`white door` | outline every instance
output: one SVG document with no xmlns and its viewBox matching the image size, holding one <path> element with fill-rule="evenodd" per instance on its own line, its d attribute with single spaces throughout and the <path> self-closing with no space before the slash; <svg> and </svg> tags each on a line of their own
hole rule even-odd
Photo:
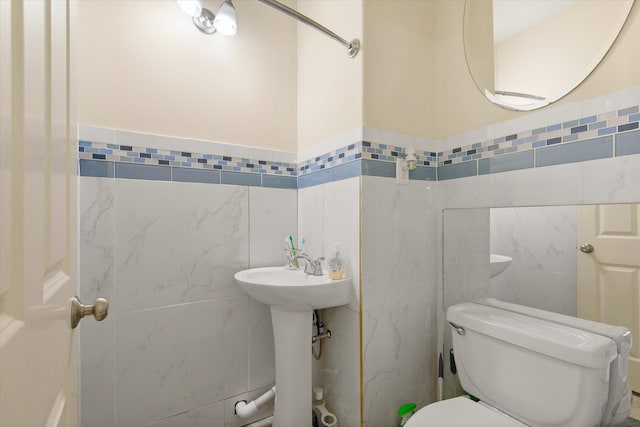
<svg viewBox="0 0 640 427">
<path fill-rule="evenodd" d="M 72 65 L 75 5 L 72 0 L 0 0 L 0 388 L 0 427 L 77 426 L 77 401 L 76 332 L 70 328 L 70 299 L 76 292 L 76 131 Z"/>
<path fill-rule="evenodd" d="M 578 245 L 589 244 L 593 247 L 592 252 L 579 251 L 577 264 L 578 276 L 578 316 L 584 318 L 611 324 L 626 326 L 632 333 L 633 343 L 630 354 L 629 383 L 634 392 L 640 392 L 640 204 L 624 204 L 622 205 L 600 205 L 580 207 L 578 215 Z"/>
</svg>

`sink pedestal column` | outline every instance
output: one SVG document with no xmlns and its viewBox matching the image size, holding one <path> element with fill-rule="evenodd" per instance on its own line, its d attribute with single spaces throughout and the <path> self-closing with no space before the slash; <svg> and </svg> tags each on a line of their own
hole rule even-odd
<svg viewBox="0 0 640 427">
<path fill-rule="evenodd" d="M 311 335 L 312 311 L 285 311 L 272 306 L 271 311 L 274 337 L 275 351 L 276 396 L 273 427 L 310 427 L 312 414 L 311 393 L 312 382 Z"/>
</svg>

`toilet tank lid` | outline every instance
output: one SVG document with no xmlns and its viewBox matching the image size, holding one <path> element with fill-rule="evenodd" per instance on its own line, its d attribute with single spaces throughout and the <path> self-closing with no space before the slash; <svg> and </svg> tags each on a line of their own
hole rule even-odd
<svg viewBox="0 0 640 427">
<path fill-rule="evenodd" d="M 550 356 L 567 362 L 594 369 L 607 368 L 611 361 L 617 356 L 616 345 L 611 339 L 564 325 L 526 316 L 509 311 L 474 303 L 464 303 L 449 307 L 447 311 L 447 320 L 467 330 L 471 330 L 529 350 Z"/>
<path fill-rule="evenodd" d="M 546 320 L 607 337 L 613 340 L 617 344 L 619 354 L 628 354 L 631 346 L 631 333 L 628 328 L 623 326 L 611 325 L 589 320 L 551 312 L 529 307 L 506 302 L 493 298 L 488 298 L 475 301 L 479 304 L 487 305 L 506 310 L 511 311 L 528 316 Z"/>
</svg>

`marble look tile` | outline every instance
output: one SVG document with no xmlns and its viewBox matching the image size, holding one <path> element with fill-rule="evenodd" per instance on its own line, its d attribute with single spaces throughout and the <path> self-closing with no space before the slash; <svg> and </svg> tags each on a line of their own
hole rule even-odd
<svg viewBox="0 0 640 427">
<path fill-rule="evenodd" d="M 513 283 L 513 279 L 509 279 L 511 274 L 507 274 L 506 271 L 504 273 L 490 279 L 490 285 L 486 295 L 489 298 L 496 298 L 502 301 L 517 304 L 524 305 L 522 301 L 522 288 L 515 283 Z"/>
<path fill-rule="evenodd" d="M 433 206 L 431 186 L 425 183 L 412 182 L 408 185 L 397 185 L 391 180 L 373 177 L 362 177 L 362 298 L 363 310 L 367 311 L 387 305 L 392 305 L 419 300 L 435 300 L 436 265 L 435 260 L 436 247 L 435 210 Z"/>
<path fill-rule="evenodd" d="M 107 143 L 115 143 L 115 137 L 116 131 L 115 129 L 98 127 L 79 124 L 78 127 L 78 139 L 85 141 Z"/>
<path fill-rule="evenodd" d="M 332 338 L 323 342 L 323 375 L 325 398 L 328 407 L 338 418 L 340 426 L 349 427 L 360 427 L 360 324 L 359 313 L 346 307 L 337 307 L 323 310 L 323 320 L 327 328 L 332 331 Z"/>
<path fill-rule="evenodd" d="M 396 425 L 398 421 L 397 410 L 400 405 L 409 402 L 414 402 L 420 407 L 435 400 L 436 394 L 435 381 L 429 379 L 436 379 L 436 311 L 435 302 L 421 301 L 409 304 L 402 304 L 371 311 L 363 314 L 363 390 L 364 416 L 363 425 L 370 427 L 380 427 Z"/>
<path fill-rule="evenodd" d="M 575 274 L 577 262 L 576 258 L 577 226 L 577 208 L 573 206 L 551 206 L 543 207 L 491 208 L 491 253 L 510 256 L 514 259 L 504 274 L 508 275 L 509 271 L 516 268 L 535 269 L 541 271 L 571 274 Z"/>
<path fill-rule="evenodd" d="M 352 298 L 349 306 L 356 311 L 359 307 L 360 287 L 360 177 L 351 178 L 323 185 L 323 215 L 324 247 L 322 253 L 327 262 L 333 257 L 335 250 L 335 243 L 339 241 L 341 254 L 345 263 L 345 274 L 352 279 Z"/>
<path fill-rule="evenodd" d="M 188 383 L 187 402 L 192 409 L 246 391 L 248 379 L 248 355 L 249 351 L 247 335 L 248 325 L 248 295 L 187 304 L 187 328 L 181 332 L 188 337 L 187 350 L 187 377 Z"/>
<path fill-rule="evenodd" d="M 255 415 L 244 419 L 240 418 L 235 413 L 235 402 L 242 400 L 249 402 L 257 398 L 267 391 L 271 387 L 267 387 L 254 390 L 231 397 L 224 401 L 224 406 L 225 422 L 224 427 L 240 427 L 268 417 L 273 415 L 274 409 L 274 402 L 273 400 L 258 409 Z"/>
<path fill-rule="evenodd" d="M 484 297 L 489 287 L 490 271 L 489 273 L 490 226 L 489 209 L 482 208 L 480 209 L 468 209 L 448 210 L 444 212 L 443 227 L 445 239 L 444 244 L 443 266 L 444 276 L 444 310 L 454 304 Z"/>
<path fill-rule="evenodd" d="M 250 237 L 249 235 L 250 253 L 249 259 L 251 268 L 284 265 L 285 236 L 292 235 L 297 243 L 297 190 L 250 187 L 249 192 L 250 219 L 249 223 Z"/>
<path fill-rule="evenodd" d="M 116 425 L 115 420 L 115 319 L 113 315 L 100 322 L 83 322 L 79 325 L 80 361 L 80 425 L 87 427 L 108 427 Z"/>
<path fill-rule="evenodd" d="M 577 163 L 507 172 L 494 175 L 494 204 L 488 206 L 520 206 L 539 205 L 543 206 L 556 205 L 581 204 L 583 200 L 583 171 L 585 163 Z"/>
<path fill-rule="evenodd" d="M 640 155 L 627 156 L 584 163 L 584 204 L 603 203 L 619 203 L 638 202 L 640 195 Z"/>
<path fill-rule="evenodd" d="M 275 363 L 274 340 L 270 309 L 268 305 L 263 304 L 249 297 L 249 389 L 253 390 L 261 387 L 274 385 L 275 381 Z"/>
<path fill-rule="evenodd" d="M 186 245 L 179 249 L 186 254 L 188 284 L 181 300 L 190 302 L 242 294 L 244 293 L 235 282 L 233 276 L 236 272 L 248 268 L 249 262 L 249 214 L 248 187 L 239 186 L 173 183 L 188 197 L 185 202 L 186 212 Z"/>
<path fill-rule="evenodd" d="M 145 426 L 154 427 L 225 427 L 225 411 L 224 402 L 217 402 L 217 403 L 193 410 L 179 415 L 164 419 L 160 421 L 149 424 Z"/>
<path fill-rule="evenodd" d="M 113 233 L 114 221 L 113 217 L 114 203 L 114 181 L 109 179 L 82 177 L 79 181 L 79 194 L 78 198 L 79 208 L 79 295 L 82 300 L 89 303 L 99 296 L 113 300 L 114 288 L 114 238 Z M 80 324 L 79 335 L 80 354 L 79 358 L 80 380 L 80 423 L 84 426 L 115 426 L 115 323 L 113 314 L 102 322 L 84 322 Z"/>
<path fill-rule="evenodd" d="M 497 176 L 503 176 L 512 172 L 506 172 L 499 174 L 493 174 L 463 178 L 453 180 L 439 181 L 435 187 L 438 196 L 436 199 L 440 201 L 442 208 L 465 208 L 488 207 L 493 205 L 494 201 L 494 181 Z"/>
<path fill-rule="evenodd" d="M 186 304 L 170 307 L 118 314 L 116 321 L 116 426 L 137 426 L 179 413 L 189 409 L 186 393 L 188 385 L 188 310 Z"/>
<path fill-rule="evenodd" d="M 303 250 L 315 258 L 324 256 L 324 226 L 323 222 L 324 202 L 323 195 L 324 193 L 322 185 L 318 185 L 301 189 L 298 190 L 298 240 L 305 239 L 307 242 Z"/>
<path fill-rule="evenodd" d="M 98 297 L 112 298 L 114 293 L 114 183 L 112 179 L 81 177 L 79 181 L 79 259 L 80 291 L 79 295 L 82 300 L 91 301 Z"/>
<path fill-rule="evenodd" d="M 546 272 L 537 270 L 517 269 L 512 274 L 512 278 L 520 289 L 520 299 L 519 304 L 544 310 L 573 316 L 577 316 L 577 295 L 576 274 L 569 274 Z"/>
<path fill-rule="evenodd" d="M 115 180 L 115 236 L 116 296 L 112 309 L 118 312 L 171 305 L 182 302 L 187 282 L 186 247 L 187 249 L 185 205 L 187 201 L 184 184 L 136 180 Z"/>
</svg>

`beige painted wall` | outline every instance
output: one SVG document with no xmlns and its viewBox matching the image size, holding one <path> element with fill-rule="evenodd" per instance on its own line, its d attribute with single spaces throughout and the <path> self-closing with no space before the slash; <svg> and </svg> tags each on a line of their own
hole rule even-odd
<svg viewBox="0 0 640 427">
<path fill-rule="evenodd" d="M 435 105 L 433 96 L 435 85 L 435 18 L 435 2 L 420 0 L 400 0 L 388 1 L 370 0 L 364 2 L 364 38 L 367 48 L 364 58 L 364 126 L 383 129 L 418 136 L 429 136 L 434 126 Z"/>
<path fill-rule="evenodd" d="M 298 84 L 297 89 L 298 111 L 298 151 L 304 151 L 361 126 L 363 122 L 363 59 L 367 53 L 366 42 L 355 58 L 348 58 L 347 49 L 330 38 L 303 24 L 298 24 Z M 297 2 L 297 10 L 349 41 L 355 38 L 362 40 L 363 0 L 334 1 L 318 0 L 306 0 Z"/>
<path fill-rule="evenodd" d="M 238 33 L 234 38 L 220 35 L 207 36 L 199 32 L 174 1 L 168 0 L 81 0 L 78 7 L 79 21 L 78 35 L 79 122 L 83 124 L 283 150 L 296 151 L 296 25 L 294 21 L 253 0 L 234 0 L 238 18 Z M 221 1 L 204 0 L 204 6 L 215 12 Z"/>
<path fill-rule="evenodd" d="M 304 151 L 363 125 L 432 138 L 442 138 L 525 114 L 505 110 L 490 103 L 480 94 L 466 68 L 462 31 L 464 0 L 302 0 L 288 3 L 347 39 L 359 37 L 364 44 L 356 59 L 347 58 L 346 49 L 324 35 L 254 0 L 235 0 L 240 26 L 237 37 L 203 36 L 172 0 L 82 0 L 79 4 L 79 122 L 84 124 L 291 151 Z M 640 8 L 637 4 L 614 48 L 587 81 L 558 103 L 572 102 L 640 84 L 640 57 L 635 53 L 640 39 Z M 204 5 L 216 10 L 220 2 L 207 0 Z"/>
<path fill-rule="evenodd" d="M 436 124 L 431 138 L 442 138 L 516 117 L 523 114 L 506 110 L 492 104 L 480 94 L 466 68 L 462 31 L 464 0 L 437 0 L 436 8 L 438 40 L 437 38 L 436 87 Z M 619 90 L 627 87 L 640 85 L 640 57 L 637 53 L 637 42 L 640 38 L 640 5 L 636 4 L 632 10 L 626 25 L 613 48 L 595 71 L 576 89 L 567 96 L 553 105 L 577 101 Z"/>
</svg>

